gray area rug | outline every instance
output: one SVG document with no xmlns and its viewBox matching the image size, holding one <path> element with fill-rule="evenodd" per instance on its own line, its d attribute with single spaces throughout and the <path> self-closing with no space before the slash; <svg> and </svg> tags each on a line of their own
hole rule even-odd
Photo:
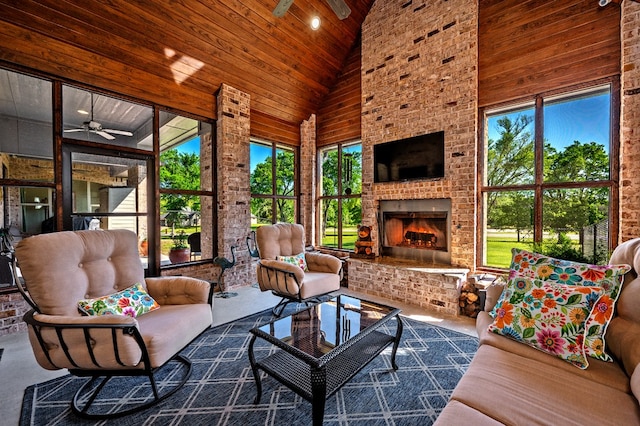
<svg viewBox="0 0 640 426">
<path fill-rule="evenodd" d="M 77 378 L 69 375 L 31 386 L 25 390 L 20 425 L 85 425 L 90 424 L 155 425 L 311 425 L 311 404 L 294 393 L 271 377 L 264 377 L 261 404 L 253 405 L 256 389 L 247 354 L 251 328 L 268 322 L 271 318 L 270 310 L 210 329 L 189 345 L 182 353 L 192 359 L 193 371 L 190 379 L 182 389 L 161 403 L 139 413 L 108 421 L 89 421 L 78 418 L 70 411 L 69 403 L 74 393 L 87 378 Z M 477 350 L 477 339 L 454 331 L 403 317 L 404 330 L 396 358 L 399 369 L 393 372 L 390 363 L 391 348 L 387 349 L 334 395 L 327 400 L 324 419 L 324 425 L 430 425 L 435 421 Z M 145 398 L 151 392 L 147 380 L 138 378 L 112 379 L 112 397 L 99 402 L 107 407 Z M 159 373 L 159 385 L 171 383 L 174 366 L 168 364 Z M 391 321 L 386 332 L 395 333 L 395 321 Z"/>
</svg>

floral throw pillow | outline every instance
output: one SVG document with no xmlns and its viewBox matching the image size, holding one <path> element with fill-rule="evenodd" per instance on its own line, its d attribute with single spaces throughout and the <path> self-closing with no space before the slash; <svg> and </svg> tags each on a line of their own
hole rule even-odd
<svg viewBox="0 0 640 426">
<path fill-rule="evenodd" d="M 596 287 L 566 285 L 523 277 L 515 276 L 508 281 L 501 299 L 495 307 L 496 315 L 493 322 L 489 327 L 489 331 L 508 337 L 565 360 L 582 369 L 588 368 L 588 364 L 584 345 L 585 323 L 596 301 L 602 295 L 602 288 Z"/>
<path fill-rule="evenodd" d="M 614 307 L 620 293 L 623 276 L 632 268 L 628 265 L 593 265 L 557 259 L 540 254 L 513 248 L 512 253 L 512 259 L 510 276 L 518 275 L 561 284 L 602 287 L 603 295 L 592 312 L 586 323 L 585 351 L 588 356 L 611 363 L 612 359 L 605 351 L 605 333 L 614 312 Z"/>
<path fill-rule="evenodd" d="M 153 310 L 157 309 L 161 306 L 148 294 L 140 283 L 137 283 L 132 286 L 119 292 L 109 295 L 94 299 L 86 299 L 78 301 L 78 308 L 81 313 L 92 316 L 105 315 L 123 315 L 133 317 L 137 317 Z"/>
<path fill-rule="evenodd" d="M 276 260 L 295 265 L 300 267 L 304 272 L 308 271 L 308 268 L 304 252 L 293 256 L 276 256 Z"/>
</svg>

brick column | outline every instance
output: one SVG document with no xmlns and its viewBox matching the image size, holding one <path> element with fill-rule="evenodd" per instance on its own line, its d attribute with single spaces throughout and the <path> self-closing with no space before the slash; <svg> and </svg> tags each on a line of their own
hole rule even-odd
<svg viewBox="0 0 640 426">
<path fill-rule="evenodd" d="M 300 203 L 300 220 L 305 229 L 305 240 L 308 245 L 316 245 L 316 234 L 315 230 L 316 220 L 316 206 L 315 204 L 316 194 L 316 117 L 313 113 L 309 119 L 304 121 L 300 127 L 301 136 L 300 157 Z"/>
<path fill-rule="evenodd" d="M 620 159 L 620 242 L 640 236 L 640 175 L 637 170 L 640 162 L 640 3 L 629 1 L 625 1 L 620 4 L 622 8 L 621 17 L 621 100 L 620 133 L 621 148 Z"/>
<path fill-rule="evenodd" d="M 225 270 L 224 281 L 226 289 L 251 285 L 255 279 L 250 257 L 244 240 L 250 231 L 250 165 L 249 161 L 250 143 L 250 95 L 223 83 L 217 96 L 217 183 L 218 204 L 217 208 L 218 218 L 218 255 L 231 260 L 231 245 L 237 245 L 235 267 Z"/>
</svg>

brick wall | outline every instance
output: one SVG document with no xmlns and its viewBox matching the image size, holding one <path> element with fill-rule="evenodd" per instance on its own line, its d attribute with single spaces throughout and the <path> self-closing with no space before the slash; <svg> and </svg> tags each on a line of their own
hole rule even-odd
<svg viewBox="0 0 640 426">
<path fill-rule="evenodd" d="M 22 319 L 23 315 L 30 309 L 29 305 L 25 302 L 20 293 L 0 294 L 0 336 L 19 332 L 23 332 L 27 330 L 27 325 Z"/>
<path fill-rule="evenodd" d="M 476 208 L 475 190 L 476 180 L 477 62 L 477 39 L 478 9 L 476 1 L 469 0 L 435 1 L 421 4 L 399 0 L 374 3 L 362 27 L 362 68 L 363 224 L 373 227 L 372 235 L 377 244 L 378 233 L 376 215 L 379 200 L 393 199 L 434 198 L 452 198 L 452 265 L 471 267 L 475 262 Z M 445 178 L 440 180 L 373 184 L 373 146 L 376 144 L 441 130 L 445 131 Z"/>
<path fill-rule="evenodd" d="M 468 270 L 464 269 L 453 269 L 445 271 L 426 268 L 408 268 L 400 264 L 383 263 L 375 260 L 348 259 L 349 282 L 348 287 L 352 290 L 403 303 L 419 306 L 426 309 L 454 316 L 459 315 L 459 287 L 466 281 Z"/>
<path fill-rule="evenodd" d="M 300 147 L 300 171 L 299 176 L 300 196 L 299 200 L 300 218 L 300 222 L 305 228 L 305 238 L 308 245 L 316 245 L 315 231 L 315 224 L 316 172 L 316 115 L 311 115 L 309 119 L 304 121 L 300 127 L 301 144 Z"/>
<path fill-rule="evenodd" d="M 622 8 L 621 25 L 622 59 L 621 90 L 621 136 L 620 199 L 621 216 L 620 221 L 620 241 L 640 237 L 640 173 L 638 173 L 638 164 L 640 164 L 640 3 L 629 1 L 625 1 L 620 4 Z"/>
<path fill-rule="evenodd" d="M 224 281 L 226 289 L 250 285 L 255 281 L 255 272 L 246 245 L 245 240 L 250 231 L 250 165 L 249 160 L 250 138 L 250 98 L 248 94 L 227 85 L 223 84 L 217 96 L 218 111 L 217 130 L 217 182 L 218 204 L 217 208 L 218 220 L 218 255 L 231 260 L 231 245 L 237 246 L 235 266 L 225 272 Z"/>
</svg>

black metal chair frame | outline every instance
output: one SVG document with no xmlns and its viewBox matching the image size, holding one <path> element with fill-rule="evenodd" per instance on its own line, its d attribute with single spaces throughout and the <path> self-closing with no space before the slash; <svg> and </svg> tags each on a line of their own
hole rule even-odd
<svg viewBox="0 0 640 426">
<path fill-rule="evenodd" d="M 289 294 L 281 293 L 275 290 L 272 290 L 272 294 L 282 298 L 272 309 L 272 312 L 275 317 L 280 317 L 286 306 L 291 303 L 304 303 L 306 307 L 311 303 L 317 303 L 321 302 L 319 297 L 324 295 L 319 295 L 304 299 L 299 296 L 299 291 L 297 297 Z M 300 284 L 295 274 L 289 271 L 277 268 L 264 266 L 260 261 L 257 262 L 266 270 L 269 280 L 274 276 L 277 283 L 283 282 L 286 289 L 289 290 L 288 282 L 288 278 L 292 278 L 300 288 Z"/>
<path fill-rule="evenodd" d="M 107 324 L 54 324 L 41 322 L 34 318 L 34 313 L 40 313 L 40 309 L 27 293 L 19 279 L 15 280 L 19 290 L 23 297 L 32 308 L 24 317 L 24 321 L 31 327 L 42 350 L 51 365 L 56 366 L 46 350 L 46 345 L 41 332 L 43 328 L 54 329 L 60 346 L 63 350 L 69 363 L 79 368 L 68 370 L 71 375 L 91 378 L 76 391 L 71 402 L 71 409 L 79 417 L 96 420 L 117 418 L 144 410 L 162 401 L 177 392 L 190 378 L 192 367 L 190 359 L 182 355 L 177 354 L 161 366 L 152 369 L 147 348 L 138 329 L 129 325 Z M 137 376 L 146 376 L 150 382 L 153 395 L 152 399 L 132 407 L 114 412 L 102 413 L 98 411 L 91 411 L 93 403 L 99 395 L 101 391 L 112 377 L 126 377 Z M 125 368 L 121 360 L 117 342 L 118 333 L 133 336 L 141 351 L 141 357 L 139 362 L 143 363 L 144 368 L 118 369 L 103 369 L 98 363 L 93 352 L 91 329 L 99 330 L 110 329 L 112 338 L 112 346 L 116 361 Z M 83 330 L 87 350 L 96 369 L 85 369 L 78 366 L 69 352 L 64 336 L 64 330 L 79 329 Z M 179 382 L 161 394 L 158 390 L 154 376 L 155 372 L 172 362 L 177 362 L 183 365 L 186 370 Z M 14 277 L 17 277 L 17 266 L 14 260 L 13 269 Z M 208 301 L 212 303 L 213 286 L 211 286 Z M 94 387 L 94 383 L 101 378 L 99 385 Z M 82 405 L 80 401 L 86 398 L 87 402 Z"/>
<path fill-rule="evenodd" d="M 187 237 L 187 241 L 190 247 L 190 260 L 194 260 L 196 256 L 201 256 L 201 232 L 196 232 L 191 234 Z"/>
</svg>

